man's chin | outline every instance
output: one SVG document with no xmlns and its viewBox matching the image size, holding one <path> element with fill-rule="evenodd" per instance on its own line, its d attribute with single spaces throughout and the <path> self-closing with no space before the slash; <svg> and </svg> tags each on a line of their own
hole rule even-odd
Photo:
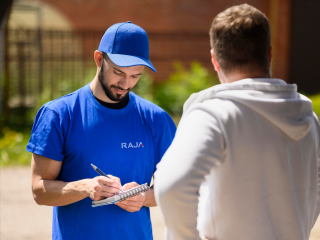
<svg viewBox="0 0 320 240">
<path fill-rule="evenodd" d="M 123 94 L 119 94 L 115 93 L 113 96 L 113 101 L 115 101 L 120 102 L 124 100 L 128 94 L 128 92 L 127 92 Z"/>
</svg>

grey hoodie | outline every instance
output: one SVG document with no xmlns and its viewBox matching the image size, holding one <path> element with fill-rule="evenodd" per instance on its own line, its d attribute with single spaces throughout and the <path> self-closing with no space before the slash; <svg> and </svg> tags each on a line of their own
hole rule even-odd
<svg viewBox="0 0 320 240">
<path fill-rule="evenodd" d="M 297 92 L 297 87 L 276 79 L 245 79 L 232 83 L 219 85 L 190 96 L 184 106 L 184 112 L 173 143 L 164 156 L 155 175 L 155 197 L 163 212 L 167 228 L 167 239 L 197 239 L 204 238 L 220 240 L 287 240 L 307 240 L 319 213 L 318 161 L 320 154 L 320 128 L 310 100 Z"/>
</svg>

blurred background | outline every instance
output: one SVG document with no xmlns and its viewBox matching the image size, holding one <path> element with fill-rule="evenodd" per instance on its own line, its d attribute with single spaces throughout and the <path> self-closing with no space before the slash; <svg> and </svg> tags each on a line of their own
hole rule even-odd
<svg viewBox="0 0 320 240">
<path fill-rule="evenodd" d="M 139 95 L 157 104 L 169 113 L 177 124 L 182 113 L 182 106 L 191 93 L 199 91 L 219 83 L 210 60 L 209 28 L 213 19 L 218 13 L 230 6 L 245 3 L 239 0 L 176 0 L 158 1 L 138 0 L 134 1 L 126 0 L 1 0 L 0 5 L 0 178 L 0 239 L 50 239 L 51 209 L 35 206 L 31 197 L 29 169 L 31 154 L 25 151 L 35 115 L 42 104 L 76 90 L 92 80 L 96 71 L 93 55 L 106 29 L 115 23 L 131 21 L 147 31 L 150 43 L 150 58 L 157 71 L 156 75 L 147 69 L 133 90 Z M 320 32 L 318 28 L 320 21 L 320 0 L 247 0 L 246 3 L 254 6 L 266 14 L 271 23 L 273 54 L 272 71 L 273 77 L 282 79 L 289 83 L 296 83 L 300 92 L 311 98 L 316 113 L 320 116 L 320 72 L 318 68 L 320 52 Z M 158 211 L 154 210 L 155 231 L 161 231 L 158 239 L 162 239 L 163 224 Z M 11 230 L 10 226 L 15 226 L 19 223 L 25 223 L 27 218 L 28 223 L 25 232 Z M 320 227 L 312 232 L 311 239 L 320 239 Z M 27 195 L 20 202 L 12 196 L 18 197 L 23 193 Z M 19 181 L 11 176 L 17 173 L 22 177 Z M 47 224 L 44 228 L 36 227 L 40 222 Z M 20 216 L 23 211 L 28 215 L 26 219 Z M 49 219 L 42 217 L 42 212 L 49 215 Z M 21 208 L 27 201 L 29 207 Z"/>
</svg>

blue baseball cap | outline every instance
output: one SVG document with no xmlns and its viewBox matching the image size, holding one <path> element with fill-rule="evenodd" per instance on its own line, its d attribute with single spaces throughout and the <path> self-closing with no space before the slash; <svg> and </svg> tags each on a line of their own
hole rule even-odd
<svg viewBox="0 0 320 240">
<path fill-rule="evenodd" d="M 123 23 L 119 23 L 115 24 L 108 28 L 101 40 L 98 50 L 106 53 L 112 62 L 118 66 L 123 67 L 128 67 L 132 66 L 143 65 L 148 67 L 156 73 L 156 70 L 149 59 L 149 45 L 148 36 L 144 29 L 128 21 L 129 22 Z"/>
</svg>

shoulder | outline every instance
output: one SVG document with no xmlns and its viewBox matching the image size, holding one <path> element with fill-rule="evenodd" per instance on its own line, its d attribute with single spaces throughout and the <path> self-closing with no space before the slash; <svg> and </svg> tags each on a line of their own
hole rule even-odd
<svg viewBox="0 0 320 240">
<path fill-rule="evenodd" d="M 147 114 L 150 114 L 157 117 L 158 116 L 169 116 L 162 108 L 151 102 L 139 96 L 134 93 L 130 93 L 130 97 L 133 97 L 135 101 L 136 108 L 140 111 L 141 111 Z"/>
<path fill-rule="evenodd" d="M 196 103 L 189 107 L 185 113 L 186 115 L 195 110 L 200 110 L 206 112 L 211 115 L 219 116 L 229 114 L 231 113 L 234 114 L 238 112 L 240 113 L 240 110 L 238 104 L 233 101 L 225 99 L 213 98 L 212 99 L 208 99 L 202 102 Z"/>
<path fill-rule="evenodd" d="M 80 99 L 86 95 L 84 94 L 86 86 L 83 87 L 71 93 L 54 100 L 46 103 L 47 104 L 44 104 L 42 108 L 44 109 L 48 109 L 55 113 L 55 114 L 59 115 L 60 118 L 64 118 L 64 117 L 75 109 L 80 103 Z"/>
<path fill-rule="evenodd" d="M 153 103 L 133 93 L 130 93 L 130 97 L 134 98 L 135 102 L 135 106 L 140 115 L 141 116 L 145 119 L 149 126 L 153 126 L 152 128 L 158 129 L 159 128 L 166 128 L 168 127 L 171 131 L 175 131 L 176 128 L 174 123 L 172 119 L 169 114 L 160 107 Z"/>
<path fill-rule="evenodd" d="M 33 133 L 40 125 L 44 128 L 52 128 L 53 125 L 57 129 L 61 129 L 65 132 L 68 128 L 71 116 L 75 110 L 80 104 L 79 99 L 83 93 L 85 87 L 84 87 L 74 92 L 59 98 L 52 101 L 48 102 L 41 107 L 36 115 L 32 131 Z"/>
</svg>

